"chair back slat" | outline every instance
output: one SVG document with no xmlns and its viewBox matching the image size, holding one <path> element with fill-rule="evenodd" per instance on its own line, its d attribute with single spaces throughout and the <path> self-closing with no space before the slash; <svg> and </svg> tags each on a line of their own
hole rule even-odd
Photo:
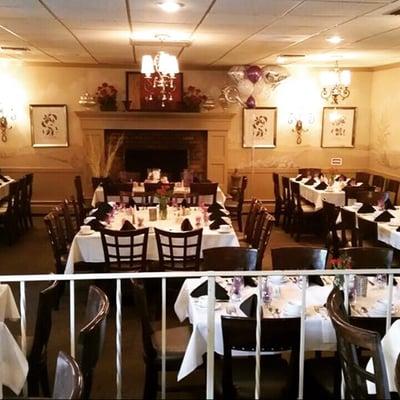
<svg viewBox="0 0 400 400">
<path fill-rule="evenodd" d="M 199 197 L 202 196 L 212 196 L 212 203 L 216 203 L 216 196 L 218 187 L 218 183 L 192 183 L 190 186 L 190 193 L 194 196 L 195 200 L 195 204 L 199 205 Z"/>
<path fill-rule="evenodd" d="M 217 247 L 203 250 L 204 262 L 201 266 L 201 270 L 210 270 L 223 271 L 238 270 L 243 271 L 248 270 L 255 271 L 257 260 L 257 249 L 246 248 L 242 247 Z"/>
<path fill-rule="evenodd" d="M 272 263 L 273 270 L 285 270 L 302 269 L 309 270 L 307 269 L 325 270 L 328 252 L 327 249 L 307 247 L 283 247 L 271 249 Z"/>
<path fill-rule="evenodd" d="M 339 255 L 343 258 L 351 258 L 351 268 L 357 269 L 372 268 L 391 268 L 392 263 L 393 259 L 393 250 L 388 248 L 378 247 L 351 247 L 347 248 L 343 248 L 339 249 Z"/>
</svg>

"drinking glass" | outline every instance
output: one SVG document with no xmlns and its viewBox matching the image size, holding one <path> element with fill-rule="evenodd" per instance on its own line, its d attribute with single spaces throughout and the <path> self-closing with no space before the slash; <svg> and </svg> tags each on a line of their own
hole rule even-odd
<svg viewBox="0 0 400 400">
<path fill-rule="evenodd" d="M 230 297 L 232 301 L 240 301 L 243 287 L 244 287 L 244 281 L 243 277 L 234 277 L 232 281 Z"/>
<path fill-rule="evenodd" d="M 378 288 L 380 289 L 384 289 L 386 285 L 386 275 L 384 274 L 377 274 L 375 280 Z"/>
<path fill-rule="evenodd" d="M 357 292 L 355 286 L 353 286 L 349 289 L 348 296 L 349 304 L 356 304 L 357 300 Z"/>
<path fill-rule="evenodd" d="M 262 287 L 262 298 L 263 304 L 267 305 L 268 306 L 271 304 L 272 300 L 272 291 L 267 279 L 266 278 L 263 282 Z"/>
</svg>

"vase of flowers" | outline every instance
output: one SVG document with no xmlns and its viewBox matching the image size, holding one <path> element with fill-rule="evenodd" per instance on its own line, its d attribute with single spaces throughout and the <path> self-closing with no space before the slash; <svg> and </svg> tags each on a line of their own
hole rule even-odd
<svg viewBox="0 0 400 400">
<path fill-rule="evenodd" d="M 330 261 L 330 265 L 331 269 L 351 269 L 351 257 L 347 257 L 343 258 L 341 257 L 337 257 L 339 258 L 332 258 Z M 336 275 L 333 282 L 335 286 L 340 287 L 338 288 L 343 288 L 344 280 L 344 275 Z"/>
<path fill-rule="evenodd" d="M 117 106 L 116 102 L 117 92 L 116 88 L 112 85 L 107 84 L 109 83 L 104 82 L 102 85 L 97 88 L 96 97 L 96 99 L 100 106 L 100 110 L 103 111 L 115 111 L 117 110 Z"/>
<path fill-rule="evenodd" d="M 190 112 L 200 112 L 201 105 L 207 100 L 207 96 L 202 93 L 201 90 L 193 86 L 189 86 L 183 95 L 183 100 L 184 110 Z"/>
<path fill-rule="evenodd" d="M 169 184 L 161 184 L 160 189 L 159 187 L 156 191 L 156 196 L 159 200 L 159 216 L 161 220 L 166 220 L 168 215 L 168 204 L 173 194 L 171 187 Z"/>
</svg>

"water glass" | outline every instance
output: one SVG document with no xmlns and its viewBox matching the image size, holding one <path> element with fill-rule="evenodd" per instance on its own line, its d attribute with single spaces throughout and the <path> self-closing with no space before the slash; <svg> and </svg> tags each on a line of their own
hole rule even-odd
<svg viewBox="0 0 400 400">
<path fill-rule="evenodd" d="M 234 301 L 240 301 L 243 287 L 244 287 L 244 281 L 243 277 L 234 277 L 232 281 L 231 290 L 231 300 Z"/>
<path fill-rule="evenodd" d="M 272 291 L 267 279 L 265 279 L 262 285 L 262 298 L 263 304 L 267 305 L 268 306 L 271 304 L 272 300 Z"/>
<path fill-rule="evenodd" d="M 384 289 L 386 285 L 386 275 L 384 274 L 377 274 L 375 280 L 378 288 L 380 289 Z"/>
<path fill-rule="evenodd" d="M 352 286 L 349 290 L 348 294 L 349 304 L 355 304 L 357 301 L 357 291 L 355 287 L 356 286 Z"/>
</svg>

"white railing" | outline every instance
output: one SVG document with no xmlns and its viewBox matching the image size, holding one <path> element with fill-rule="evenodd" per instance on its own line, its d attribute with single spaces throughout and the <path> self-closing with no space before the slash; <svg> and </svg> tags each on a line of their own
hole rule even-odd
<svg viewBox="0 0 400 400">
<path fill-rule="evenodd" d="M 329 276 L 344 275 L 345 306 L 348 307 L 349 275 L 368 275 L 383 274 L 388 275 L 387 294 L 386 331 L 391 327 L 391 307 L 393 296 L 393 282 L 395 274 L 400 275 L 400 268 L 393 269 L 380 268 L 345 270 L 329 270 L 241 271 L 165 272 L 114 273 L 100 274 L 61 274 L 11 275 L 1 275 L 0 279 L 2 283 L 20 282 L 21 342 L 22 351 L 26 354 L 26 305 L 25 282 L 60 281 L 69 281 L 70 297 L 70 353 L 75 358 L 75 281 L 100 280 L 116 280 L 116 398 L 120 399 L 122 395 L 122 370 L 121 323 L 122 319 L 121 298 L 121 280 L 130 279 L 161 279 L 161 303 L 162 349 L 161 392 L 162 398 L 166 399 L 166 289 L 167 279 L 176 278 L 185 278 L 208 277 L 208 298 L 207 319 L 208 325 L 206 399 L 214 399 L 214 341 L 215 319 L 215 277 L 249 276 L 258 278 L 256 325 L 256 350 L 255 355 L 256 359 L 255 376 L 255 399 L 260 399 L 260 380 L 261 326 L 262 304 L 261 298 L 262 292 L 262 278 L 269 276 L 296 276 L 302 278 L 302 307 L 300 317 L 301 322 L 300 329 L 300 342 L 298 399 L 303 399 L 304 379 L 305 330 L 306 292 L 309 276 Z"/>
</svg>

